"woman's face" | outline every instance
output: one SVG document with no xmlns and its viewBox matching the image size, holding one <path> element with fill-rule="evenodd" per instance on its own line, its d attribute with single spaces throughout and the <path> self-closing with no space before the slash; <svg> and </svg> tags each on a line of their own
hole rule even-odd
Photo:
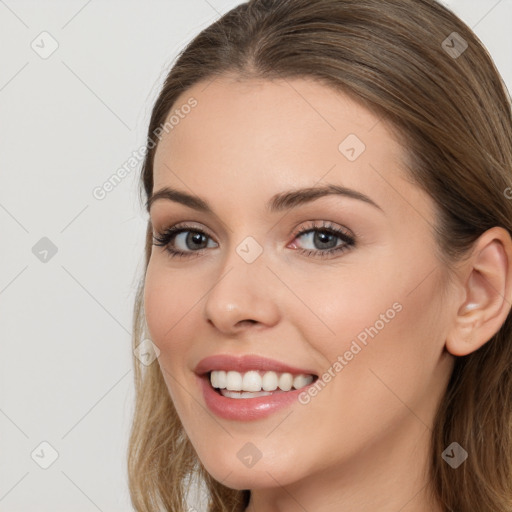
<svg viewBox="0 0 512 512">
<path fill-rule="evenodd" d="M 153 246 L 145 283 L 145 308 L 150 337 L 160 351 L 158 361 L 177 412 L 189 438 L 207 471 L 229 488 L 254 489 L 290 485 L 307 477 L 321 476 L 323 482 L 372 474 L 391 464 L 407 463 L 420 468 L 438 400 L 444 391 L 453 361 L 443 347 L 453 309 L 449 306 L 443 267 L 435 257 L 433 201 L 405 178 L 404 152 L 382 121 L 344 95 L 311 80 L 235 82 L 226 78 L 196 85 L 181 96 L 173 108 L 173 128 L 164 133 L 156 153 L 150 218 L 156 237 L 173 227 L 188 229 L 162 241 L 183 256 L 172 256 L 164 246 Z M 247 389 L 297 386 L 300 390 L 278 391 L 240 396 L 240 382 Z M 155 195 L 166 187 L 198 199 L 185 205 L 170 193 Z M 235 388 L 223 395 L 209 384 L 208 371 L 215 369 L 214 384 Z M 257 356 L 239 363 L 240 356 Z M 207 359 L 218 355 L 236 358 Z"/>
</svg>

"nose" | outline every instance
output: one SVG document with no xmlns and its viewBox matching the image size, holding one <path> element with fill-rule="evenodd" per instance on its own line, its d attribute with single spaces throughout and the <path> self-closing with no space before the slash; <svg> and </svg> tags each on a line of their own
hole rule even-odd
<svg viewBox="0 0 512 512">
<path fill-rule="evenodd" d="M 251 326 L 260 328 L 274 326 L 279 320 L 279 295 L 283 293 L 283 286 L 268 267 L 263 253 L 255 261 L 248 263 L 233 249 L 220 270 L 218 277 L 212 285 L 204 303 L 204 316 L 209 323 L 225 335 L 234 335 Z"/>
</svg>

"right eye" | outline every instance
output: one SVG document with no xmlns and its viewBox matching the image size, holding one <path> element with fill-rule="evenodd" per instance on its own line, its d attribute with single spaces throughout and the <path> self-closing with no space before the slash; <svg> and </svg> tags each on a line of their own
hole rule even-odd
<svg viewBox="0 0 512 512">
<path fill-rule="evenodd" d="M 200 229 L 190 226 L 182 225 L 172 227 L 160 232 L 153 236 L 155 246 L 160 246 L 164 247 L 171 257 L 190 257 L 192 252 L 200 254 L 208 245 L 207 240 L 211 238 Z M 181 244 L 181 248 L 176 249 L 175 246 Z"/>
</svg>

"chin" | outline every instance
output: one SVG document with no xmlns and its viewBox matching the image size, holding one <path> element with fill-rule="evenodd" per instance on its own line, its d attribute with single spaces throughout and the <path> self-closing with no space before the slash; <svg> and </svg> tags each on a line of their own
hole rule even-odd
<svg viewBox="0 0 512 512">
<path fill-rule="evenodd" d="M 232 474 L 227 473 L 218 474 L 217 471 L 213 472 L 208 471 L 216 480 L 226 487 L 237 490 L 251 490 L 269 488 L 275 487 L 279 485 L 285 485 L 290 482 L 283 482 L 278 476 L 274 476 L 272 472 L 267 473 L 265 469 L 256 470 L 255 468 L 251 469 L 241 470 L 238 468 L 231 468 Z"/>
<path fill-rule="evenodd" d="M 237 455 L 238 450 L 229 455 L 225 452 L 223 456 L 218 456 L 212 453 L 207 457 L 200 457 L 202 463 L 208 473 L 216 480 L 227 487 L 237 490 L 268 488 L 291 484 L 305 475 L 299 475 L 294 472 L 297 468 L 297 459 L 289 464 L 279 458 L 271 457 L 265 461 L 264 457 L 261 458 L 250 467 L 240 460 Z"/>
</svg>

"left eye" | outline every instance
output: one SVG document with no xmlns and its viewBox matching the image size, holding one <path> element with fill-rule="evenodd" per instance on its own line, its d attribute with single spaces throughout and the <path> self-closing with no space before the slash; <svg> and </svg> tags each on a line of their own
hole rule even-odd
<svg viewBox="0 0 512 512">
<path fill-rule="evenodd" d="M 190 257 L 192 254 L 199 255 L 208 247 L 216 247 L 216 243 L 205 233 L 199 229 L 191 226 L 185 226 L 177 227 L 176 226 L 168 229 L 163 232 L 153 236 L 154 240 L 154 245 L 164 247 L 171 257 Z M 312 249 L 298 248 L 298 251 L 309 256 L 324 257 L 347 250 L 355 245 L 355 238 L 346 232 L 329 224 L 324 224 L 320 226 L 314 225 L 295 234 L 294 239 L 293 246 L 296 246 L 295 240 L 304 238 L 318 248 Z M 208 245 L 209 240 L 214 245 Z"/>
<path fill-rule="evenodd" d="M 341 239 L 340 235 L 327 230 L 313 229 L 315 230 L 310 230 L 301 232 L 296 238 L 302 238 L 308 241 L 318 248 L 328 250 L 334 248 L 338 245 L 337 241 Z M 304 250 L 310 250 L 309 248 Z"/>
<path fill-rule="evenodd" d="M 355 237 L 347 232 L 329 223 L 323 223 L 320 225 L 312 224 L 309 228 L 302 230 L 295 235 L 295 239 L 306 238 L 314 246 L 319 247 L 319 249 L 307 249 L 302 248 L 298 251 L 308 256 L 312 255 L 315 257 L 326 258 L 343 252 L 355 246 Z M 342 241 L 338 244 L 338 240 Z"/>
</svg>

